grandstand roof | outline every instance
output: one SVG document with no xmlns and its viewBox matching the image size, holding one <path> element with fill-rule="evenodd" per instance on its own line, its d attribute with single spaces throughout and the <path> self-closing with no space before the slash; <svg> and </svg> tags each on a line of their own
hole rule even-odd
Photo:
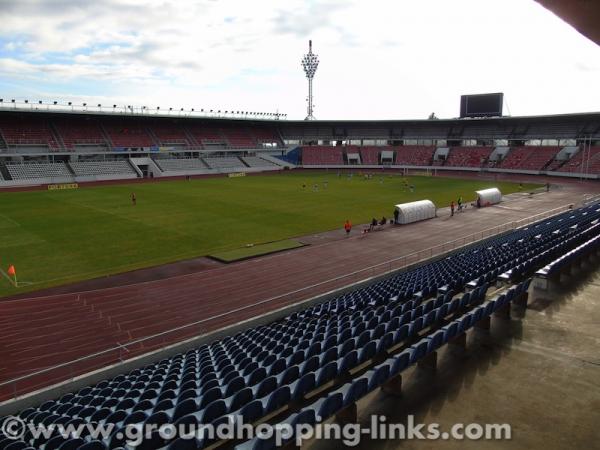
<svg viewBox="0 0 600 450">
<path fill-rule="evenodd" d="M 42 115 L 81 116 L 88 117 L 92 116 L 105 117 L 146 119 L 156 118 L 161 119 L 184 120 L 198 119 L 216 121 L 235 121 L 266 123 L 305 124 L 309 127 L 311 123 L 321 125 L 330 124 L 347 124 L 376 123 L 389 125 L 418 123 L 419 124 L 450 124 L 487 122 L 500 123 L 505 122 L 509 123 L 522 122 L 553 122 L 592 121 L 600 120 L 600 111 L 576 113 L 545 115 L 488 117 L 474 118 L 419 119 L 382 119 L 338 120 L 334 119 L 309 121 L 301 120 L 275 119 L 255 117 L 195 115 L 183 115 L 163 113 L 141 114 L 135 113 L 92 111 L 75 111 L 20 108 L 6 108 L 0 108 L 0 114 L 15 114 L 26 115 L 31 114 Z"/>
<path fill-rule="evenodd" d="M 536 1 L 571 25 L 579 32 L 600 46 L 600 27 L 597 26 L 600 22 L 600 2 L 597 1 L 583 0 L 576 1 L 572 0 L 536 0 Z"/>
</svg>

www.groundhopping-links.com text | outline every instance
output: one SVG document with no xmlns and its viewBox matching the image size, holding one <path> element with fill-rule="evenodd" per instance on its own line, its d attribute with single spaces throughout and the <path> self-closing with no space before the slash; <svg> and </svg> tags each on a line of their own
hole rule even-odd
<svg viewBox="0 0 600 450">
<path fill-rule="evenodd" d="M 29 423 L 16 416 L 9 416 L 4 419 L 0 429 L 2 434 L 11 440 L 38 439 L 47 440 L 58 435 L 68 438 L 88 437 L 92 440 L 108 440 L 114 438 L 134 447 L 148 439 L 160 438 L 166 442 L 179 438 L 183 439 L 234 440 L 245 441 L 258 437 L 262 439 L 271 440 L 278 446 L 293 440 L 298 446 L 309 439 L 326 440 L 341 440 L 345 446 L 356 446 L 365 438 L 377 440 L 511 440 L 511 426 L 507 424 L 456 423 L 445 431 L 439 423 L 417 423 L 413 415 L 408 415 L 406 423 L 388 423 L 385 416 L 372 415 L 367 426 L 353 423 L 342 424 L 335 423 L 299 424 L 293 426 L 287 423 L 254 425 L 243 423 L 242 416 L 230 415 L 228 421 L 219 425 L 165 424 L 131 424 L 121 427 L 114 424 L 52 424 L 46 425 Z"/>
</svg>

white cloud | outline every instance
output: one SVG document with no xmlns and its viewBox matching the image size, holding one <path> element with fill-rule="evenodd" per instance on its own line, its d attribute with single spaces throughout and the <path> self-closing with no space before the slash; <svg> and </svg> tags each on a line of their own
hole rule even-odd
<svg viewBox="0 0 600 450">
<path fill-rule="evenodd" d="M 310 38 L 321 61 L 315 80 L 316 117 L 321 118 L 424 118 L 432 111 L 445 118 L 457 115 L 459 94 L 504 91 L 512 115 L 570 112 L 600 109 L 600 91 L 594 87 L 600 74 L 600 48 L 533 1 L 513 0 L 370 0 L 302 0 L 253 2 L 228 0 L 169 1 L 163 0 L 20 0 L 16 2 L 0 2 L 1 36 L 6 54 L 0 58 L 0 75 L 12 88 L 16 79 L 21 92 L 6 92 L 4 96 L 24 96 L 45 91 L 50 97 L 89 98 L 99 96 L 112 102 L 210 108 L 273 111 L 277 108 L 295 118 L 304 117 L 306 84 L 299 62 Z M 90 87 L 89 97 L 73 87 L 83 84 Z"/>
</svg>

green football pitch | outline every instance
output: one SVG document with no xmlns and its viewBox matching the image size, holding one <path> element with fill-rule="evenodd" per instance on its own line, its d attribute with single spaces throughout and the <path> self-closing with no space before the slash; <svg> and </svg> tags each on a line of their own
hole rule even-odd
<svg viewBox="0 0 600 450">
<path fill-rule="evenodd" d="M 520 190 L 518 184 L 512 183 L 422 176 L 407 178 L 376 174 L 368 180 L 356 172 L 352 178 L 332 172 L 326 173 L 293 172 L 289 174 L 156 182 L 152 183 L 83 187 L 77 190 L 10 192 L 0 193 L 0 270 L 0 297 L 38 289 L 245 247 L 333 229 L 341 229 L 346 218 L 357 224 L 369 222 L 372 217 L 392 217 L 393 204 L 429 198 L 440 208 L 462 195 L 465 201 L 473 201 L 475 189 L 497 186 L 504 194 Z M 14 288 L 4 275 L 11 264 L 15 265 L 21 286 Z M 137 205 L 131 203 L 131 192 L 136 193 Z M 534 189 L 537 185 L 523 185 L 524 190 Z M 412 193 L 406 183 L 415 187 Z"/>
</svg>

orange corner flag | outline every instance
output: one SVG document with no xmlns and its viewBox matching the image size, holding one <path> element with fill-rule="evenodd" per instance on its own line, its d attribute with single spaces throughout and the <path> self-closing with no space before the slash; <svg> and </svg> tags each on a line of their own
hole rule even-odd
<svg viewBox="0 0 600 450">
<path fill-rule="evenodd" d="M 7 272 L 8 274 L 9 275 L 15 277 L 16 275 L 16 271 L 14 265 L 10 265 Z"/>
</svg>

